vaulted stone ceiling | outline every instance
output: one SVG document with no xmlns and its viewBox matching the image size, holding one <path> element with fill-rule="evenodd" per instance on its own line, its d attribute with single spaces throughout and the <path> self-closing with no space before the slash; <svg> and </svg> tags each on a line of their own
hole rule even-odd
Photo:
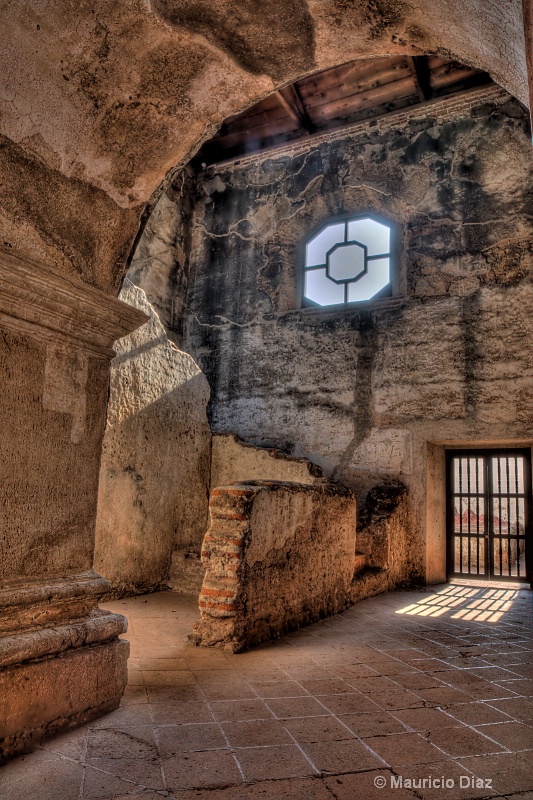
<svg viewBox="0 0 533 800">
<path fill-rule="evenodd" d="M 169 170 L 187 161 L 225 118 L 239 112 L 287 82 L 352 59 L 386 55 L 434 53 L 483 70 L 523 102 L 528 100 L 524 18 L 530 19 L 528 0 L 509 0 L 429 0 L 420 8 L 399 0 L 245 0 L 132 0 L 128 3 L 109 0 L 56 0 L 31 2 L 6 1 L 2 8 L 1 91 L 2 104 L 0 162 L 2 247 L 23 257 L 38 257 L 66 273 L 80 275 L 86 282 L 110 292 L 117 291 L 143 209 Z"/>
</svg>

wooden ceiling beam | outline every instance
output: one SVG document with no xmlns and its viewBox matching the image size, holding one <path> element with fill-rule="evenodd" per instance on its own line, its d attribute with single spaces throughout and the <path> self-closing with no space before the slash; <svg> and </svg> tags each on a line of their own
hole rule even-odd
<svg viewBox="0 0 533 800">
<path fill-rule="evenodd" d="M 283 106 L 293 119 L 295 119 L 307 134 L 311 134 L 315 131 L 315 127 L 307 112 L 296 85 L 292 84 L 278 91 L 277 94 Z"/>
<path fill-rule="evenodd" d="M 430 73 L 428 65 L 428 56 L 415 56 L 417 57 L 408 56 L 408 61 L 411 66 L 416 89 L 420 102 L 425 102 L 431 99 L 433 93 L 432 90 L 430 78 Z"/>
</svg>

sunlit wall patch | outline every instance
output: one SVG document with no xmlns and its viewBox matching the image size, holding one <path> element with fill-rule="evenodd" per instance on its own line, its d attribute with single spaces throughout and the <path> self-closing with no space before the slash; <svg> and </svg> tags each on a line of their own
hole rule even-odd
<svg viewBox="0 0 533 800">
<path fill-rule="evenodd" d="M 366 215 L 326 224 L 305 243 L 305 254 L 303 296 L 312 305 L 326 306 L 370 300 L 391 286 L 391 226 Z"/>
</svg>

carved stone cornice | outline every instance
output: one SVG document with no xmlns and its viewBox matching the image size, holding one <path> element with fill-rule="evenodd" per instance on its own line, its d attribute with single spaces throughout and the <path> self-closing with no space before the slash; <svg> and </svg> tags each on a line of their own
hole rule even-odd
<svg viewBox="0 0 533 800">
<path fill-rule="evenodd" d="M 60 275 L 45 264 L 27 260 L 23 260 L 0 250 L 0 325 L 16 331 L 36 336 L 47 341 L 65 341 L 101 357 L 110 358 L 114 357 L 113 342 L 137 329 L 149 319 L 144 313 L 73 277 Z"/>
</svg>

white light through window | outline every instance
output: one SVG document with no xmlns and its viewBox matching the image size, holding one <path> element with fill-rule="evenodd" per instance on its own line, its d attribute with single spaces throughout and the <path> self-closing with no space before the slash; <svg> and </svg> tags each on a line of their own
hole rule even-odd
<svg viewBox="0 0 533 800">
<path fill-rule="evenodd" d="M 325 226 L 306 243 L 304 273 L 304 298 L 320 306 L 336 305 L 369 300 L 390 285 L 390 227 L 368 216 L 330 224 Z"/>
</svg>

